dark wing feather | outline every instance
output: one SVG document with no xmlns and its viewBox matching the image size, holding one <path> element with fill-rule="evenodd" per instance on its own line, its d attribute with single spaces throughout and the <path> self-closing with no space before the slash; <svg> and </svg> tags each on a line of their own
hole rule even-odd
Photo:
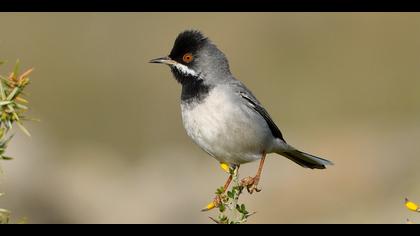
<svg viewBox="0 0 420 236">
<path fill-rule="evenodd" d="M 235 80 L 230 84 L 237 88 L 237 92 L 239 92 L 239 94 L 247 103 L 247 104 L 261 115 L 267 123 L 274 137 L 278 138 L 285 142 L 287 141 L 285 141 L 281 132 L 268 113 L 262 106 L 258 100 L 255 97 L 240 81 L 236 80 Z"/>
</svg>

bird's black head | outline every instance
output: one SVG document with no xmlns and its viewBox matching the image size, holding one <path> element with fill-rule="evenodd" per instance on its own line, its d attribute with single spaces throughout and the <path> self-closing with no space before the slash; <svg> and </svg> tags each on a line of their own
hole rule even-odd
<svg viewBox="0 0 420 236">
<path fill-rule="evenodd" d="M 201 81 L 207 84 L 211 84 L 215 83 L 219 80 L 230 78 L 229 64 L 225 56 L 212 42 L 199 31 L 195 30 L 188 30 L 183 32 L 182 32 L 177 36 L 170 54 L 166 57 L 159 58 L 149 61 L 152 63 L 161 63 L 169 65 L 173 74 L 177 80 L 184 85 L 192 82 Z"/>
<path fill-rule="evenodd" d="M 200 49 L 209 43 L 209 39 L 204 36 L 200 31 L 192 30 L 188 30 L 190 31 L 185 31 L 179 34 L 175 41 L 172 49 L 169 55 L 170 58 L 182 64 L 191 66 L 195 62 L 194 58 L 198 53 Z"/>
</svg>

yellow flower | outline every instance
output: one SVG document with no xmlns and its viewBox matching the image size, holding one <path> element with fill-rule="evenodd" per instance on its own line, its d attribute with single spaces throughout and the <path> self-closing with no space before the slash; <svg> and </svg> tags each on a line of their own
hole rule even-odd
<svg viewBox="0 0 420 236">
<path fill-rule="evenodd" d="M 420 212 L 419 206 L 416 203 L 412 202 L 406 198 L 405 201 L 405 205 L 407 208 L 408 209 L 415 212 Z"/>
<path fill-rule="evenodd" d="M 223 163 L 220 163 L 220 167 L 226 172 L 229 173 L 230 168 L 229 164 L 225 163 L 221 162 Z"/>
</svg>

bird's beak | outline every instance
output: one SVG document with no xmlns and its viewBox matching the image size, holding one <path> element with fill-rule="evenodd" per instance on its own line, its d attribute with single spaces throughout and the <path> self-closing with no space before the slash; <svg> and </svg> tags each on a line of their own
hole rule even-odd
<svg viewBox="0 0 420 236">
<path fill-rule="evenodd" d="M 175 64 L 176 62 L 169 57 L 167 56 L 165 57 L 157 58 L 149 61 L 149 63 L 157 63 L 171 65 Z"/>
</svg>

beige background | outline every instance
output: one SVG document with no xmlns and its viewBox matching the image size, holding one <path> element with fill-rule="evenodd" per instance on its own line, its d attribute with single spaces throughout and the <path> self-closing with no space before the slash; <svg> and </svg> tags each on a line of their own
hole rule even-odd
<svg viewBox="0 0 420 236">
<path fill-rule="evenodd" d="M 259 212 L 250 219 L 250 223 L 404 223 L 407 217 L 420 223 L 420 216 L 409 212 L 403 206 L 404 196 L 420 202 L 420 14 L 374 13 L 167 13 L 0 13 L 0 58 L 9 60 L 8 64 L 0 67 L 0 74 L 6 74 L 12 67 L 15 59 L 20 58 L 24 68 L 35 67 L 29 92 L 31 101 L 30 115 L 43 121 L 27 125 L 34 137 L 28 138 L 18 132 L 8 151 L 17 160 L 0 163 L 5 174 L 1 180 L 0 190 L 8 194 L 0 200 L 0 205 L 13 211 L 15 219 L 25 216 L 33 223 L 210 223 L 208 216 L 216 214 L 198 212 L 213 196 L 214 190 L 223 183 L 226 177 L 215 161 L 191 142 L 183 130 L 179 106 L 180 88 L 166 67 L 146 63 L 149 59 L 167 55 L 177 34 L 184 29 L 193 28 L 200 29 L 214 41 L 228 56 L 233 73 L 248 86 L 265 106 L 282 131 L 288 142 L 306 151 L 331 159 L 337 165 L 324 171 L 313 171 L 301 168 L 283 157 L 270 155 L 261 181 L 262 193 L 250 196 L 244 193 L 243 198 L 249 209 Z M 242 175 L 254 174 L 258 163 L 251 163 L 242 168 Z"/>
</svg>

